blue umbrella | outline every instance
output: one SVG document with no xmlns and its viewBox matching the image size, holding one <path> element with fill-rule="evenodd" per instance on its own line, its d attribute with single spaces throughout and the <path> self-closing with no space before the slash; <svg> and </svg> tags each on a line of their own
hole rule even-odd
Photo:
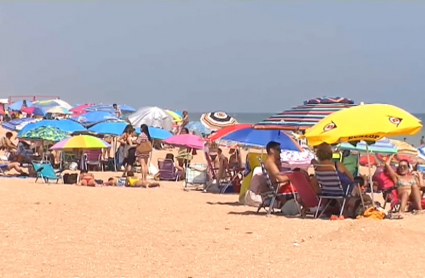
<svg viewBox="0 0 425 278">
<path fill-rule="evenodd" d="M 93 112 L 88 112 L 72 119 L 84 125 L 89 125 L 98 123 L 110 120 L 119 120 L 114 114 L 106 111 L 91 111 Z"/>
<path fill-rule="evenodd" d="M 18 136 L 20 136 L 25 133 L 35 128 L 37 128 L 43 126 L 49 126 L 54 127 L 66 132 L 71 133 L 79 131 L 85 131 L 86 129 L 85 127 L 78 123 L 74 121 L 67 119 L 63 119 L 61 120 L 44 120 L 26 125 L 18 134 Z"/>
<path fill-rule="evenodd" d="M 296 141 L 291 137 L 285 133 L 279 130 L 256 130 L 251 127 L 244 129 L 238 130 L 226 136 L 222 137 L 220 141 L 226 142 L 231 142 L 248 146 L 261 147 L 265 147 L 270 141 L 274 141 L 280 143 L 282 150 L 301 151 L 303 150 Z"/>
<path fill-rule="evenodd" d="M 2 126 L 3 127 L 9 130 L 16 131 L 18 131 L 22 129 L 27 125 L 31 123 L 35 122 L 38 120 L 31 118 L 21 118 L 23 119 L 18 119 L 12 120 L 8 122 L 3 123 Z"/>
<path fill-rule="evenodd" d="M 23 104 L 23 100 L 18 100 L 20 101 L 17 101 L 8 106 L 8 109 L 17 111 L 20 110 L 21 110 Z M 32 102 L 28 101 L 27 102 L 27 107 L 32 107 Z"/>
<path fill-rule="evenodd" d="M 210 130 L 206 127 L 199 121 L 192 121 L 188 123 L 186 127 L 190 131 L 195 131 L 195 133 L 199 135 L 204 134 L 210 134 L 211 132 L 211 130 Z"/>
<path fill-rule="evenodd" d="M 89 131 L 101 134 L 121 135 L 128 124 L 127 122 L 103 122 L 95 125 L 89 128 Z M 149 129 L 150 136 L 155 139 L 158 139 L 163 140 L 168 138 L 172 136 L 172 134 L 168 131 L 160 128 L 152 127 L 148 127 Z M 136 128 L 136 133 L 140 133 L 140 128 Z"/>
</svg>

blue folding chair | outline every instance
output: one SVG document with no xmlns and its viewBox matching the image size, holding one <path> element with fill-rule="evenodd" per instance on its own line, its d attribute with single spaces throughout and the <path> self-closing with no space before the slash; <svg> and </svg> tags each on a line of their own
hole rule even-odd
<svg viewBox="0 0 425 278">
<path fill-rule="evenodd" d="M 334 165 L 315 165 L 315 175 L 317 179 L 319 185 L 321 189 L 321 194 L 317 197 L 319 197 L 319 201 L 318 205 L 319 209 L 323 200 L 332 200 L 336 200 L 340 206 L 340 211 L 339 216 L 341 216 L 344 210 L 347 199 L 351 196 L 351 192 L 356 183 L 355 182 L 348 184 L 345 190 L 336 169 Z M 328 201 L 325 207 L 318 216 L 319 210 L 317 210 L 315 214 L 315 218 L 321 217 L 322 213 L 327 209 L 331 202 Z M 340 202 L 342 199 L 342 205 Z"/>
<path fill-rule="evenodd" d="M 57 183 L 61 180 L 63 179 L 62 174 L 63 170 L 55 171 L 53 167 L 49 161 L 32 161 L 32 165 L 37 175 L 35 182 L 39 179 L 43 179 L 44 183 L 50 183 L 50 180 L 53 180 Z"/>
</svg>

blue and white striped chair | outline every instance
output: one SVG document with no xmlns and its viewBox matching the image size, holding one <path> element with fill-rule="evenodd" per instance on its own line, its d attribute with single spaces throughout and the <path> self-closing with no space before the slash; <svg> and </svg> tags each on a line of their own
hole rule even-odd
<svg viewBox="0 0 425 278">
<path fill-rule="evenodd" d="M 318 183 L 321 189 L 321 194 L 318 196 L 319 200 L 318 207 L 320 207 L 323 200 L 328 200 L 326 205 L 319 215 L 319 210 L 317 210 L 315 214 L 315 218 L 321 217 L 323 213 L 328 207 L 331 202 L 329 200 L 336 200 L 340 205 L 340 211 L 339 216 L 341 216 L 344 210 L 347 199 L 350 197 L 351 190 L 356 183 L 352 183 L 348 185 L 345 191 L 334 165 L 315 165 L 315 175 L 318 181 Z M 342 199 L 342 205 L 340 202 Z"/>
</svg>

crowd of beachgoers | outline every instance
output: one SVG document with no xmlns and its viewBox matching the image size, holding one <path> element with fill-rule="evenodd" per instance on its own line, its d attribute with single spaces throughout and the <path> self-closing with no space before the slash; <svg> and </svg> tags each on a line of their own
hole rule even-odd
<svg viewBox="0 0 425 278">
<path fill-rule="evenodd" d="M 424 192 L 422 147 L 416 148 L 402 141 L 380 138 L 371 144 L 361 141 L 355 144 L 346 143 L 330 144 L 326 141 L 310 146 L 307 132 L 328 116 L 343 110 L 353 109 L 354 103 L 341 98 L 314 99 L 303 106 L 314 112 L 314 107 L 322 105 L 328 109 L 328 113 L 306 124 L 305 118 L 290 118 L 293 122 L 297 121 L 305 125 L 280 126 L 290 120 L 279 120 L 285 113 L 274 115 L 257 125 L 241 124 L 224 112 L 204 113 L 200 119 L 190 119 L 190 113 L 151 107 L 143 107 L 137 110 L 127 105 L 101 105 L 87 104 L 72 106 L 60 99 L 34 102 L 22 100 L 2 108 L 3 135 L 0 145 L 3 154 L 1 168 L 3 175 L 30 176 L 47 183 L 60 181 L 64 183 L 85 186 L 120 186 L 150 188 L 160 188 L 163 182 L 179 182 L 186 191 L 193 187 L 206 192 L 225 194 L 239 194 L 239 202 L 257 209 L 289 216 L 297 215 L 318 217 L 329 216 L 333 219 L 364 217 L 381 219 L 388 218 L 397 219 L 407 212 L 421 213 L 425 205 Z M 325 132 L 334 129 L 335 125 L 326 127 Z M 376 198 L 376 193 L 383 195 Z"/>
</svg>

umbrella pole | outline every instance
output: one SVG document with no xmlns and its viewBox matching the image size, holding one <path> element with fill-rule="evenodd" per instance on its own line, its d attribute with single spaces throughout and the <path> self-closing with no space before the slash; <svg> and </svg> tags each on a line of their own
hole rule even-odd
<svg viewBox="0 0 425 278">
<path fill-rule="evenodd" d="M 367 157 L 368 163 L 369 180 L 369 184 L 371 188 L 371 195 L 373 205 L 374 203 L 374 195 L 373 184 L 371 171 L 370 156 L 372 154 L 371 151 L 369 156 L 369 151 L 368 144 L 366 144 Z"/>
</svg>

